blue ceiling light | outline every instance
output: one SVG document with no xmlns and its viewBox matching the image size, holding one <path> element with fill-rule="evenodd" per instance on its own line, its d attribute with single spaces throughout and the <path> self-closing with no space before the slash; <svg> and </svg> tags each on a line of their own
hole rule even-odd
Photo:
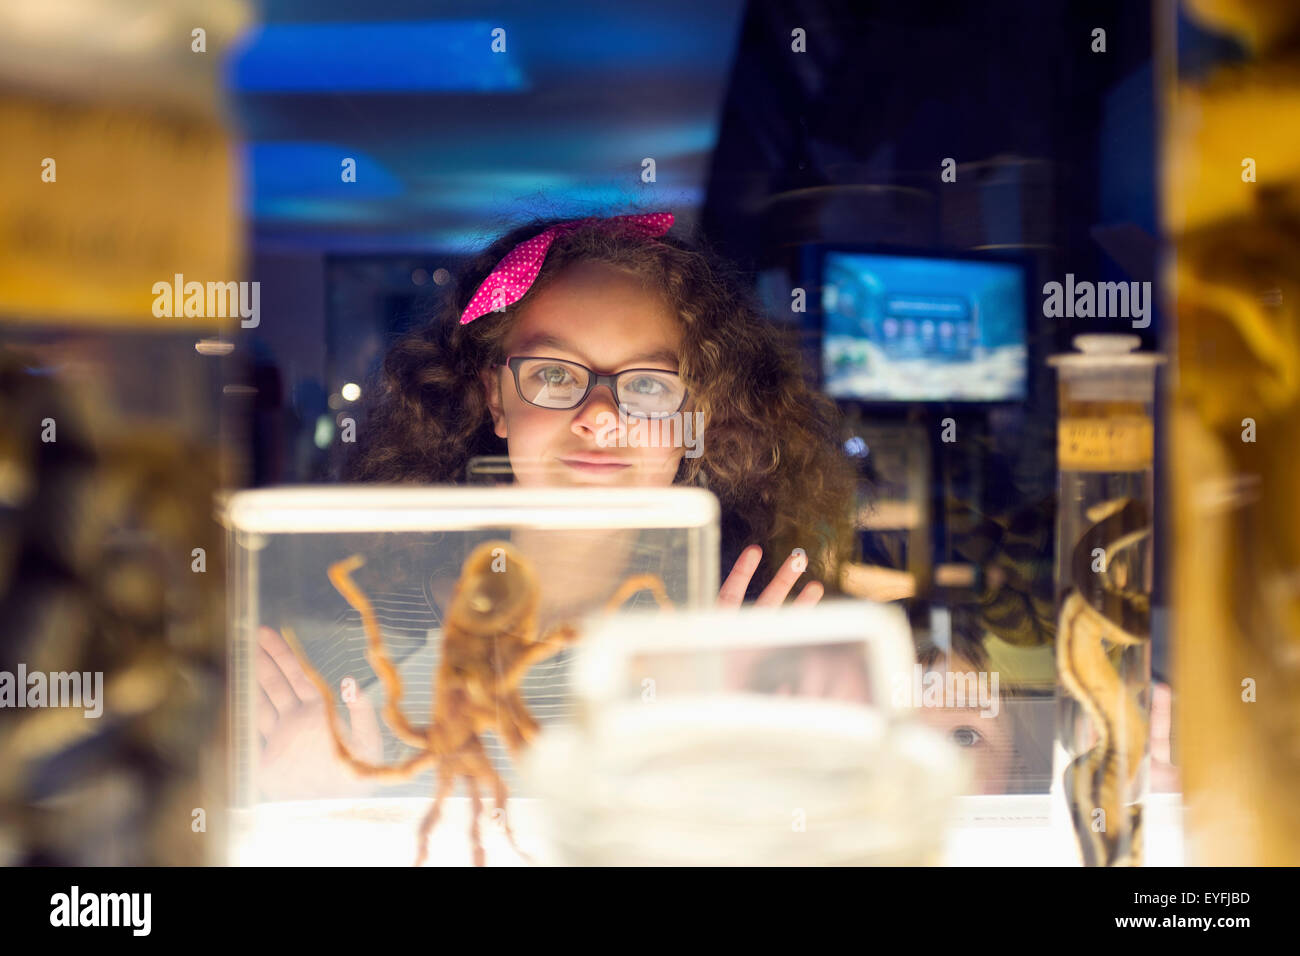
<svg viewBox="0 0 1300 956">
<path fill-rule="evenodd" d="M 672 209 L 686 223 L 701 204 L 744 4 L 739 0 L 622 0 L 598 17 L 571 0 L 540 4 L 478 0 L 368 0 L 363 9 L 345 0 L 260 0 L 266 24 L 250 34 L 225 62 L 225 80 L 246 138 L 246 206 L 256 238 L 284 247 L 363 252 L 460 252 L 483 247 L 500 223 L 534 213 L 572 218 L 642 207 Z M 641 183 L 641 160 L 649 155 L 657 162 L 657 183 Z M 340 162 L 346 156 L 357 160 L 356 182 L 342 182 Z M 492 53 L 492 30 L 506 29 L 507 53 Z"/>
<path fill-rule="evenodd" d="M 696 0 L 675 0 L 671 3 L 647 1 L 634 3 L 608 4 L 597 19 L 581 8 L 581 4 L 564 5 L 558 10 L 551 8 L 527 21 L 529 64 L 541 71 L 562 70 L 567 75 L 600 76 L 631 71 L 657 77 L 669 69 L 680 75 L 725 75 L 725 66 L 731 62 L 744 5 L 740 0 L 716 0 L 712 3 L 700 3 Z"/>
<path fill-rule="evenodd" d="M 228 62 L 228 86 L 237 93 L 282 93 L 429 92 L 496 93 L 522 91 L 529 87 L 512 51 L 496 53 L 491 50 L 493 23 L 471 21 L 458 22 L 313 23 L 273 24 L 251 32 Z"/>
<path fill-rule="evenodd" d="M 298 142 L 247 143 L 244 153 L 245 178 L 250 207 L 256 209 L 269 199 L 284 197 L 316 197 L 343 200 L 386 198 L 401 195 L 405 190 L 402 182 L 377 160 L 354 147 L 341 144 Z M 344 158 L 355 161 L 355 182 L 345 182 L 342 175 Z"/>
<path fill-rule="evenodd" d="M 289 223 L 314 224 L 318 227 L 331 226 L 346 226 L 371 227 L 384 224 L 387 220 L 384 207 L 375 208 L 364 202 L 310 198 L 271 197 L 258 199 L 255 211 L 258 222 L 270 225 Z"/>
</svg>

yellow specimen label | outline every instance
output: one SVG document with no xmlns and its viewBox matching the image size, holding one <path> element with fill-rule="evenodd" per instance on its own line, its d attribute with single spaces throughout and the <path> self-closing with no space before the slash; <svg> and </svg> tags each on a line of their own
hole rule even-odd
<svg viewBox="0 0 1300 956">
<path fill-rule="evenodd" d="M 1151 418 L 1133 416 L 1116 418 L 1064 418 L 1060 420 L 1058 434 L 1058 466 L 1061 470 L 1082 471 L 1132 471 L 1145 469 L 1153 465 L 1154 431 Z"/>
<path fill-rule="evenodd" d="M 201 282 L 237 280 L 239 246 L 235 172 L 229 134 L 214 120 L 108 105 L 65 102 L 24 97 L 11 92 L 0 95 L 0 314 L 4 320 L 107 325 L 200 325 L 200 320 L 157 316 L 154 283 L 173 283 L 177 273 Z M 167 314 L 185 316 L 183 307 Z"/>
</svg>

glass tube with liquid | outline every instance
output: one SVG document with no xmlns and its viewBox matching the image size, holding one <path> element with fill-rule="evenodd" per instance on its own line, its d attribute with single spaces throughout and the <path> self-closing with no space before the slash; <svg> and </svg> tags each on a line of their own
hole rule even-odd
<svg viewBox="0 0 1300 956">
<path fill-rule="evenodd" d="M 1058 706 L 1052 789 L 1055 822 L 1071 832 L 1081 863 L 1096 866 L 1141 865 L 1142 804 L 1147 790 L 1151 683 L 1150 597 L 1153 577 L 1153 406 L 1155 367 L 1164 360 L 1158 355 L 1133 351 L 1141 341 L 1134 335 L 1085 335 L 1073 339 L 1078 352 L 1054 356 L 1048 362 L 1059 370 L 1058 497 L 1056 564 L 1057 621 L 1056 650 Z"/>
</svg>

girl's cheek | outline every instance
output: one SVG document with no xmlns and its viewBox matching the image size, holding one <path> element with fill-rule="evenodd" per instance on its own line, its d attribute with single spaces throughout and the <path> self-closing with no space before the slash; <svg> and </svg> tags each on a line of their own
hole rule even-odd
<svg viewBox="0 0 1300 956">
<path fill-rule="evenodd" d="M 683 457 L 683 449 L 667 449 L 662 451 L 658 460 L 657 471 L 666 478 L 667 483 L 671 483 L 676 476 Z"/>
<path fill-rule="evenodd" d="M 521 447 L 534 448 L 551 434 L 563 429 L 564 417 L 553 412 L 520 403 L 508 419 L 511 438 L 518 438 Z"/>
<path fill-rule="evenodd" d="M 546 443 L 544 435 L 539 427 L 539 420 L 525 408 L 508 410 L 506 416 L 507 444 L 509 457 L 516 467 L 527 465 L 535 466 L 540 460 L 542 450 Z"/>
</svg>

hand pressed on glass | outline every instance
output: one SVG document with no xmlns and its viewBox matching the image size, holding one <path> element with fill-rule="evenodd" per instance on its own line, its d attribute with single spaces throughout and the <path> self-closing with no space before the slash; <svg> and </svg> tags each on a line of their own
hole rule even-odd
<svg viewBox="0 0 1300 956">
<path fill-rule="evenodd" d="M 718 604 L 722 607 L 741 607 L 749 583 L 761 562 L 763 551 L 759 545 L 749 545 L 740 555 L 720 590 Z M 772 580 L 755 601 L 755 607 L 781 605 L 807 567 L 807 556 L 801 549 L 796 549 L 779 568 Z M 818 582 L 814 581 L 807 584 L 792 603 L 798 605 L 809 605 L 818 603 L 824 594 L 824 587 Z"/>
<path fill-rule="evenodd" d="M 337 761 L 323 713 L 326 704 L 281 635 L 271 627 L 261 627 L 257 652 L 257 680 L 261 689 L 257 709 L 258 730 L 264 740 L 257 779 L 264 798 L 276 800 L 355 796 L 373 793 L 374 783 L 356 777 Z M 342 695 L 350 713 L 353 749 L 368 759 L 379 760 L 383 752 L 381 733 L 374 706 L 361 690 Z"/>
<path fill-rule="evenodd" d="M 840 648 L 816 647 L 765 652 L 749 651 L 729 654 L 729 669 L 734 689 L 865 702 L 869 700 L 869 690 L 860 659 Z M 720 590 L 718 606 L 740 608 L 748 585 L 762 558 L 762 548 L 752 544 L 742 552 Z M 784 562 L 768 585 L 754 602 L 755 606 L 780 606 L 809 565 L 803 549 L 796 549 Z M 816 605 L 824 595 L 824 586 L 813 580 L 801 590 L 792 605 Z M 774 684 L 773 677 L 779 672 L 785 676 Z"/>
</svg>

